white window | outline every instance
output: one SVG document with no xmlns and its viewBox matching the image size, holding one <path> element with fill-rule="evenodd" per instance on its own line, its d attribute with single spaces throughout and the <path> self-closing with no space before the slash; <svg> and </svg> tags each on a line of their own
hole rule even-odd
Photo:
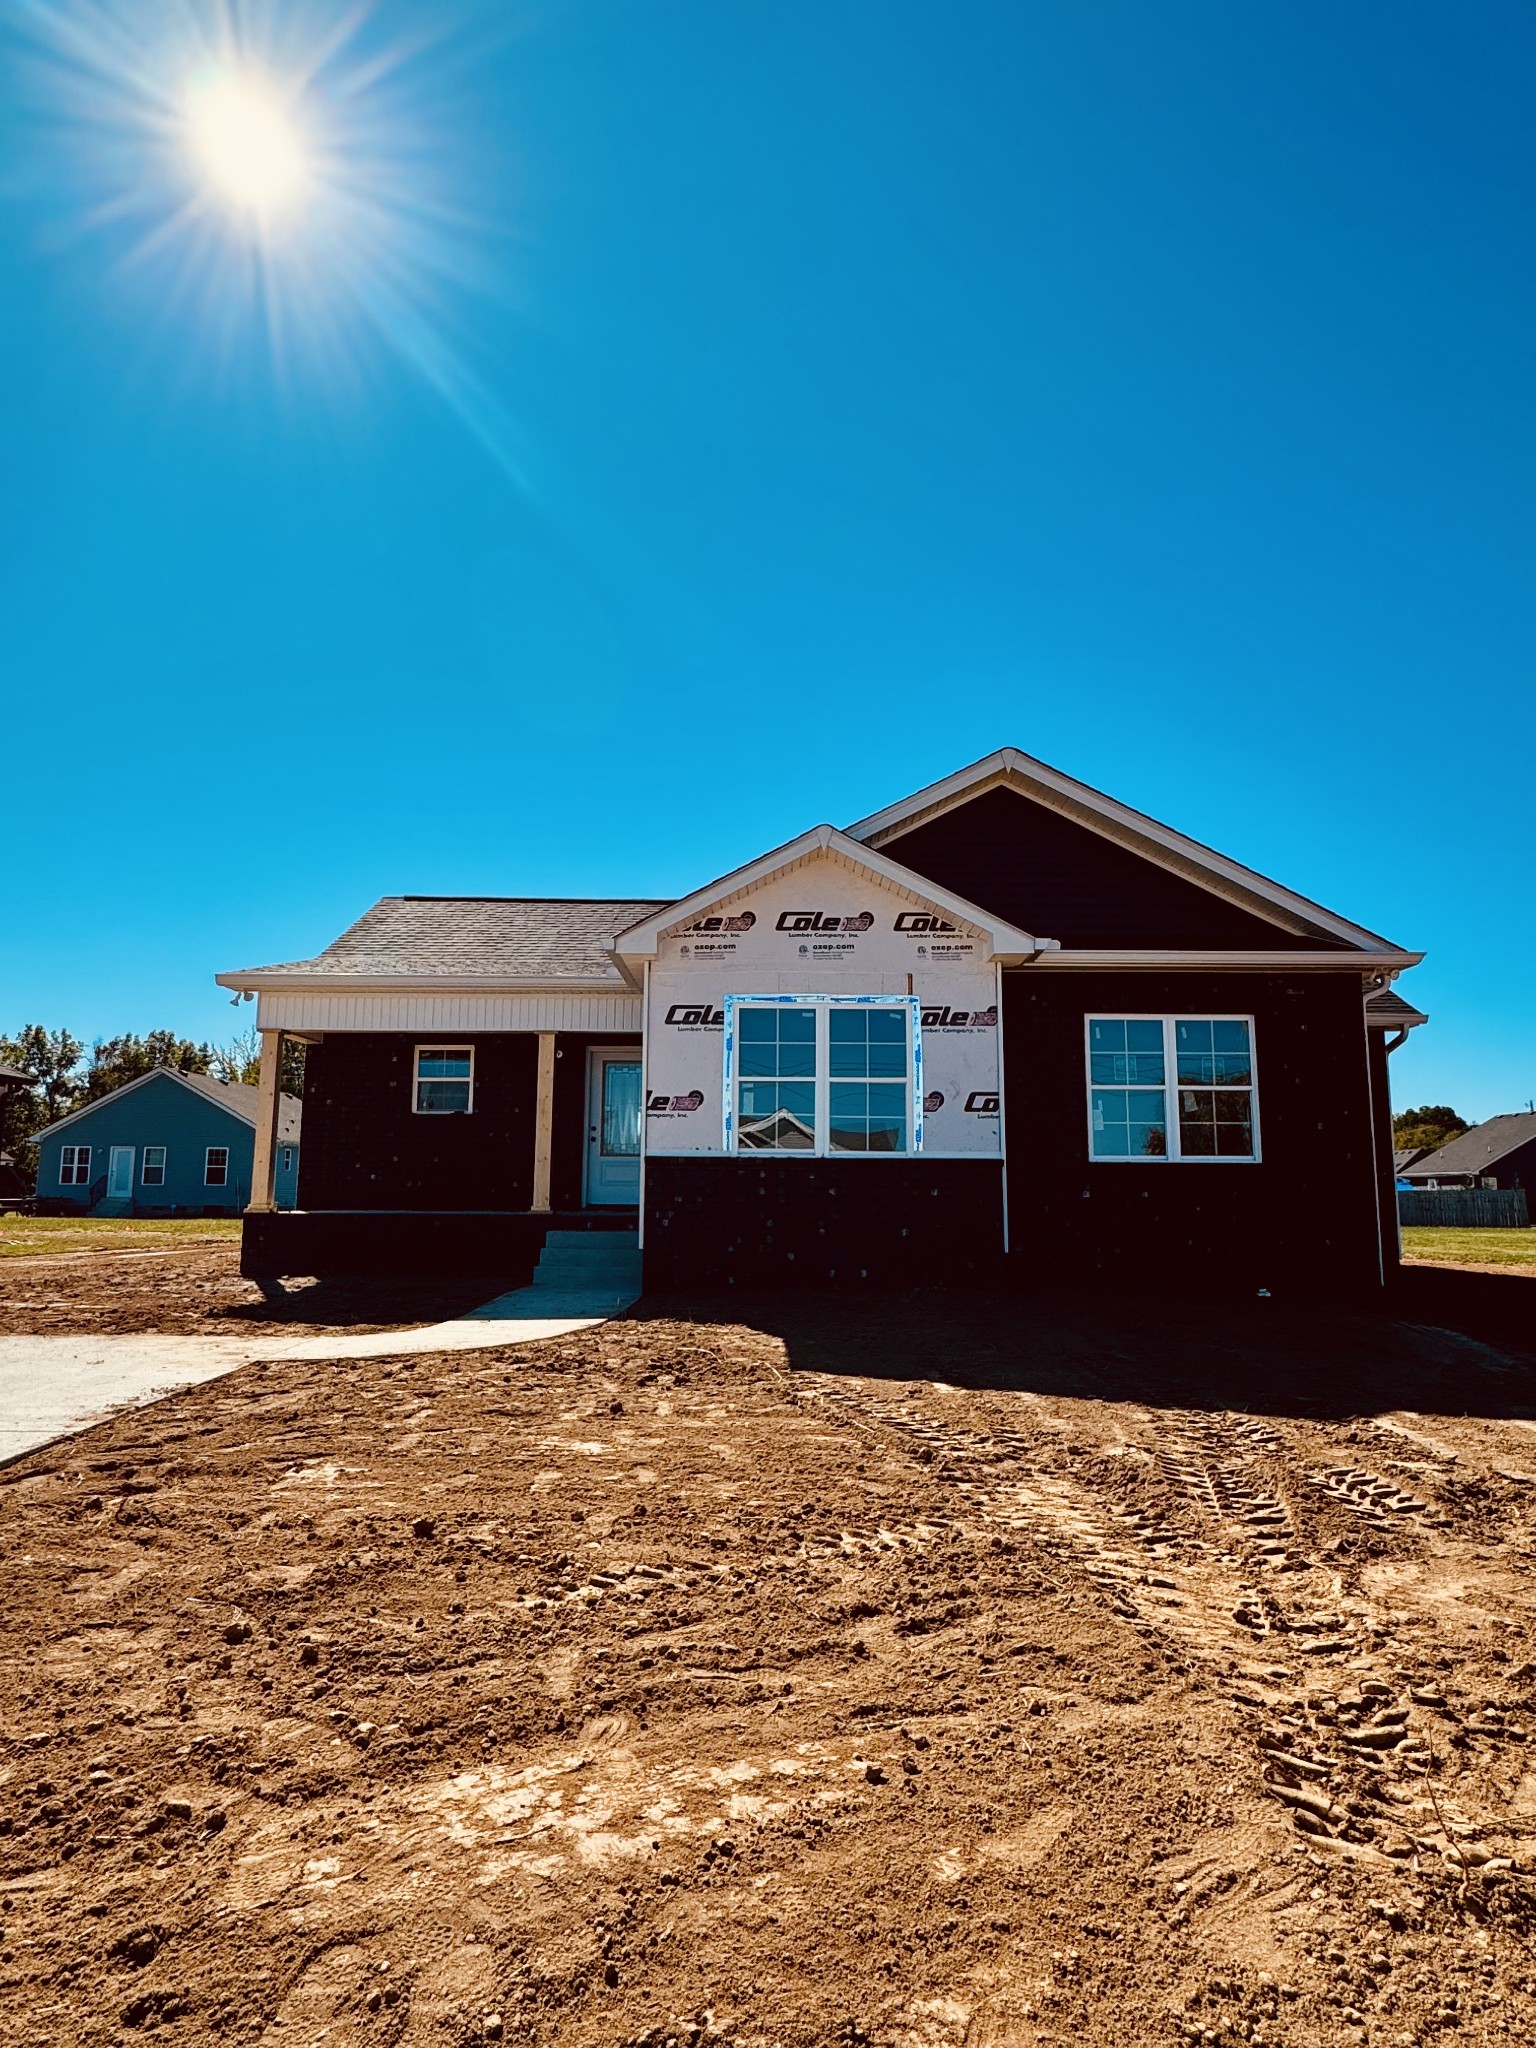
<svg viewBox="0 0 1536 2048">
<path fill-rule="evenodd" d="M 1257 1161 L 1260 1152 L 1251 1017 L 1095 1017 L 1086 1018 L 1090 1152 L 1094 1160 Z"/>
<path fill-rule="evenodd" d="M 909 999 L 729 996 L 725 1006 L 727 1147 L 734 1151 L 810 1155 L 907 1155 L 921 1148 L 921 1045 L 916 1001 Z"/>
<path fill-rule="evenodd" d="M 462 1046 L 418 1046 L 415 1055 L 414 1110 L 423 1114 L 466 1114 L 472 1109 L 473 1081 L 473 1048 Z"/>
<path fill-rule="evenodd" d="M 166 1175 L 167 1148 L 162 1145 L 146 1145 L 142 1151 L 141 1184 L 145 1186 L 160 1186 L 164 1184 Z"/>
<path fill-rule="evenodd" d="M 229 1150 L 226 1146 L 207 1147 L 205 1165 L 205 1186 L 223 1186 L 227 1184 L 228 1176 Z"/>
<path fill-rule="evenodd" d="M 92 1148 L 87 1145 L 66 1145 L 61 1148 L 60 1171 L 60 1184 L 64 1186 L 89 1185 Z"/>
</svg>

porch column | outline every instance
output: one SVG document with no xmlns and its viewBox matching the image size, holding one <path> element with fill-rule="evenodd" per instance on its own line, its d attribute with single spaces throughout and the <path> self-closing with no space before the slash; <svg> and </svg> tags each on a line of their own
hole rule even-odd
<svg viewBox="0 0 1536 2048">
<path fill-rule="evenodd" d="M 269 1212 L 275 1208 L 274 1187 L 279 1113 L 281 1098 L 282 1030 L 262 1029 L 257 1115 L 252 1172 L 251 1194 L 247 1213 Z"/>
<path fill-rule="evenodd" d="M 533 1212 L 548 1212 L 550 1207 L 556 1037 L 552 1031 L 539 1033 L 536 1094 L 536 1112 L 532 1207 Z"/>
</svg>

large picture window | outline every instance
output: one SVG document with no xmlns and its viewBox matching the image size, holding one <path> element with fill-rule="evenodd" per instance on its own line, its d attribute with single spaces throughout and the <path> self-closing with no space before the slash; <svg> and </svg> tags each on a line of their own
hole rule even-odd
<svg viewBox="0 0 1536 2048">
<path fill-rule="evenodd" d="M 1254 1161 L 1260 1157 L 1251 1017 L 1092 1017 L 1086 1020 L 1091 1155 L 1095 1160 Z"/>
<path fill-rule="evenodd" d="M 914 1000 L 797 996 L 726 999 L 727 1142 L 734 1151 L 826 1156 L 910 1154 L 921 1147 L 920 1041 Z"/>
<path fill-rule="evenodd" d="M 472 1108 L 473 1084 L 473 1048 L 466 1046 L 418 1046 L 415 1053 L 414 1110 L 422 1114 L 467 1114 Z"/>
</svg>

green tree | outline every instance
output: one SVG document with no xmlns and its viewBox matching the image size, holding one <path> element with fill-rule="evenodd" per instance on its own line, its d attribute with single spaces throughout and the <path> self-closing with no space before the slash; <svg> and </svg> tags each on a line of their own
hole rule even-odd
<svg viewBox="0 0 1536 2048">
<path fill-rule="evenodd" d="M 212 1047 L 179 1037 L 167 1030 L 156 1030 L 142 1037 L 132 1033 L 96 1042 L 80 1094 L 81 1104 L 94 1102 L 150 1072 L 166 1069 L 187 1073 L 208 1073 L 213 1062 Z"/>
<path fill-rule="evenodd" d="M 1398 1113 L 1393 1119 L 1394 1144 L 1400 1150 L 1437 1148 L 1472 1126 L 1448 1105 L 1425 1105 Z"/>
<path fill-rule="evenodd" d="M 15 1038 L 0 1038 L 0 1063 L 30 1075 L 36 1085 L 30 1090 L 9 1090 L 0 1096 L 0 1150 L 12 1155 L 20 1169 L 29 1176 L 36 1172 L 35 1134 L 68 1113 L 79 1102 L 81 1083 L 78 1071 L 84 1050 L 83 1044 L 65 1029 L 51 1031 L 39 1024 L 27 1024 Z"/>
</svg>

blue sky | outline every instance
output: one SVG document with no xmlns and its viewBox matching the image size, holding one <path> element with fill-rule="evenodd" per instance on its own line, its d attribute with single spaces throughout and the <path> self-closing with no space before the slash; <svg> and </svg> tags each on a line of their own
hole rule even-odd
<svg viewBox="0 0 1536 2048">
<path fill-rule="evenodd" d="M 277 230 L 265 303 L 234 221 L 176 227 L 183 167 L 157 126 L 184 64 L 154 0 L 57 1 L 51 46 L 33 10 L 0 1 L 0 630 L 8 887 L 0 920 L 0 1031 L 37 1018 L 91 1036 L 162 1025 L 223 1039 L 241 1027 L 212 973 L 310 953 L 380 894 L 679 892 L 826 818 L 842 824 L 1002 744 L 1018 745 L 1430 956 L 1403 986 L 1434 1018 L 1393 1061 L 1397 1101 L 1448 1100 L 1481 1117 L 1536 1095 L 1531 948 L 1533 388 L 1532 104 L 1536 18 L 1528 7 L 1055 0 L 729 0 L 379 5 L 299 104 L 367 235 Z M 247 26 L 280 69 L 343 10 L 265 0 Z M 94 85 L 66 31 L 106 25 L 138 54 Z"/>
</svg>

